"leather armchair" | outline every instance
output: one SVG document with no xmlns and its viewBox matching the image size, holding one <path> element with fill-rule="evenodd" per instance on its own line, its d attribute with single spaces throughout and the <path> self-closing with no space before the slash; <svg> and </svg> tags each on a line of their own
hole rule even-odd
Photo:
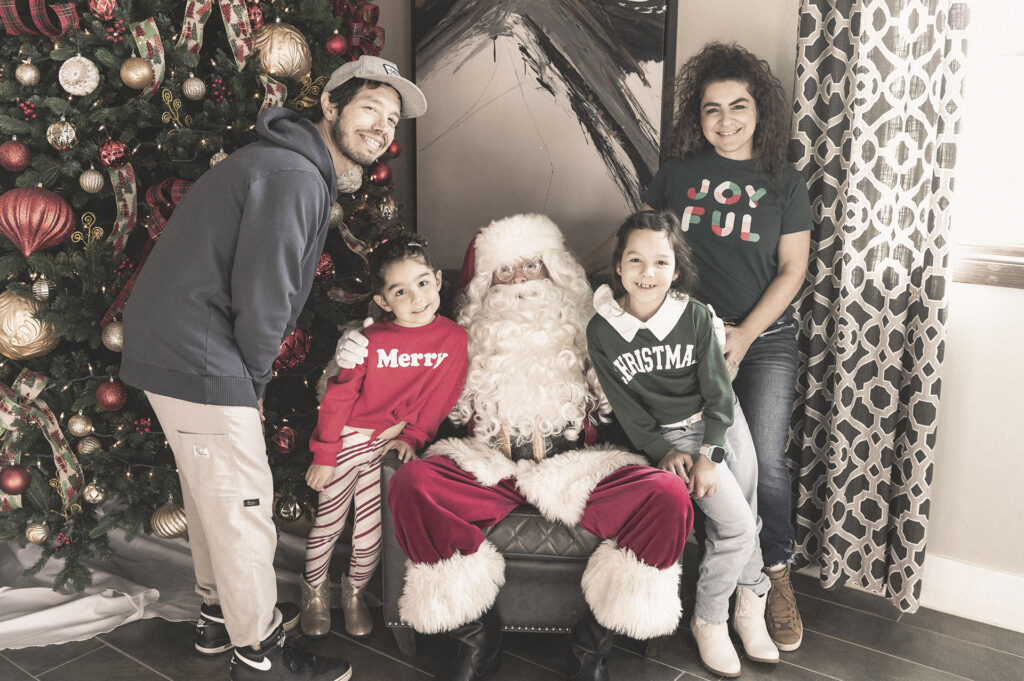
<svg viewBox="0 0 1024 681">
<path fill-rule="evenodd" d="M 521 506 L 499 523 L 486 531 L 487 537 L 503 555 L 506 561 L 506 582 L 499 594 L 496 605 L 505 631 L 569 633 L 586 608 L 580 583 L 588 558 L 601 542 L 596 536 L 578 527 L 572 528 L 545 520 L 533 506 Z M 398 615 L 398 601 L 403 589 L 406 558 L 397 542 L 388 506 L 383 503 L 383 531 L 382 580 L 384 622 L 392 630 L 401 652 L 408 656 L 415 655 L 415 633 Z M 382 500 L 386 500 L 389 482 L 400 464 L 393 452 L 384 457 L 382 468 Z"/>
</svg>

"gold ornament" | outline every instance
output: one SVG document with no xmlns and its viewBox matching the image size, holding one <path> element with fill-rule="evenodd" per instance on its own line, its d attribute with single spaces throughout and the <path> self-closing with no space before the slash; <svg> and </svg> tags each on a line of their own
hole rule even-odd
<svg viewBox="0 0 1024 681">
<path fill-rule="evenodd" d="M 106 498 L 106 491 L 97 485 L 95 481 L 91 481 L 86 485 L 82 491 L 83 500 L 87 502 L 87 503 L 96 504 L 102 503 Z"/>
<path fill-rule="evenodd" d="M 104 175 L 90 166 L 90 169 L 86 170 L 80 175 L 79 182 L 81 188 L 85 191 L 92 194 L 97 193 L 104 187 Z"/>
<path fill-rule="evenodd" d="M 228 157 L 228 154 L 221 149 L 221 150 L 213 155 L 210 160 L 209 164 L 211 168 L 218 163 L 222 161 Z"/>
<path fill-rule="evenodd" d="M 70 94 L 78 96 L 84 96 L 93 92 L 99 84 L 100 76 L 98 67 L 87 58 L 77 55 L 64 62 L 58 72 L 58 79 L 61 86 Z"/>
<path fill-rule="evenodd" d="M 206 85 L 202 80 L 190 74 L 190 77 L 185 80 L 182 85 L 182 93 L 188 100 L 197 101 L 203 98 L 206 92 Z"/>
<path fill-rule="evenodd" d="M 132 57 L 123 62 L 120 69 L 120 76 L 125 85 L 134 89 L 140 89 L 144 88 L 150 84 L 154 77 L 154 71 L 152 65 L 145 59 L 138 57 Z"/>
<path fill-rule="evenodd" d="M 77 446 L 77 451 L 80 455 L 84 456 L 92 454 L 99 450 L 103 447 L 97 438 L 90 435 L 80 440 Z"/>
<path fill-rule="evenodd" d="M 30 523 L 26 526 L 25 535 L 29 542 L 36 544 L 43 544 L 49 536 L 48 528 L 45 524 L 39 523 Z"/>
<path fill-rule="evenodd" d="M 187 534 L 187 522 L 184 509 L 170 500 L 153 512 L 150 521 L 151 530 L 154 535 L 164 538 L 173 538 L 182 537 Z"/>
<path fill-rule="evenodd" d="M 40 79 L 40 70 L 28 60 L 18 66 L 15 71 L 15 78 L 22 86 L 33 86 L 39 83 Z"/>
<path fill-rule="evenodd" d="M 85 242 L 90 243 L 94 240 L 102 238 L 104 234 L 103 229 L 95 224 L 96 220 L 95 214 L 91 212 L 84 212 L 81 217 L 82 229 L 74 231 L 71 235 L 71 241 L 77 243 Z"/>
<path fill-rule="evenodd" d="M 299 519 L 302 515 L 302 508 L 295 496 L 280 496 L 275 505 L 275 511 L 282 520 L 289 521 L 294 521 Z"/>
<path fill-rule="evenodd" d="M 61 339 L 55 336 L 50 325 L 35 318 L 34 313 L 43 307 L 42 303 L 34 299 L 21 297 L 9 290 L 0 295 L 0 354 L 12 359 L 29 359 L 44 356 L 55 348 Z"/>
<path fill-rule="evenodd" d="M 102 343 L 108 349 L 114 352 L 121 352 L 123 345 L 123 324 L 118 321 L 112 321 L 105 326 L 102 333 Z"/>
<path fill-rule="evenodd" d="M 44 302 L 48 301 L 53 290 L 53 286 L 51 282 L 44 277 L 46 276 L 42 276 L 34 282 L 32 288 L 33 296 L 39 301 Z"/>
<path fill-rule="evenodd" d="M 339 202 L 335 202 L 331 208 L 329 223 L 330 227 L 339 227 L 341 224 L 344 217 L 344 211 Z"/>
<path fill-rule="evenodd" d="M 62 151 L 72 148 L 77 144 L 77 135 L 76 130 L 73 124 L 67 121 L 62 116 L 61 120 L 52 124 L 47 128 L 46 139 L 55 150 Z"/>
<path fill-rule="evenodd" d="M 84 437 L 90 435 L 93 431 L 93 424 L 90 418 L 80 413 L 72 416 L 67 423 L 69 433 L 76 437 Z"/>
<path fill-rule="evenodd" d="M 256 31 L 254 38 L 254 48 L 258 50 L 261 70 L 265 73 L 278 78 L 289 78 L 300 81 L 310 73 L 312 64 L 310 48 L 303 34 L 293 26 L 278 21 L 274 23 L 266 24 Z"/>
</svg>

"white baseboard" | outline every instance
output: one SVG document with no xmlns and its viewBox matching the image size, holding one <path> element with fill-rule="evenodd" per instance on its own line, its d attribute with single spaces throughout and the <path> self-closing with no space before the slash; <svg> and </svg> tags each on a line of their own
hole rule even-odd
<svg viewBox="0 0 1024 681">
<path fill-rule="evenodd" d="M 923 584 L 920 603 L 924 607 L 1023 633 L 1024 625 L 1024 575 L 1004 572 L 928 553 L 925 558 Z"/>
<path fill-rule="evenodd" d="M 1024 575 L 1004 572 L 933 554 L 927 554 L 924 566 L 924 576 L 920 601 L 921 606 L 967 619 L 1024 633 Z M 808 566 L 798 571 L 816 580 L 819 576 L 818 567 Z M 857 585 L 847 585 L 857 590 Z"/>
</svg>

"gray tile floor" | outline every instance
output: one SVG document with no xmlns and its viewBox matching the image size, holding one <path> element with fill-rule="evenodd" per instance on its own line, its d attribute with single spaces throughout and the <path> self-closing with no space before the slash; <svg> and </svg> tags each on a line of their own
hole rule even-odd
<svg viewBox="0 0 1024 681">
<path fill-rule="evenodd" d="M 743 680 L 843 681 L 1024 681 L 1024 635 L 932 611 L 902 615 L 881 598 L 849 589 L 826 592 L 813 579 L 797 574 L 794 579 L 805 624 L 805 638 L 800 650 L 783 654 L 782 662 L 774 667 L 744 660 Z M 202 659 L 191 648 L 192 623 L 149 619 L 132 623 L 87 641 L 39 648 L 0 651 L 0 681 L 150 681 L 227 680 L 228 654 Z M 382 626 L 378 607 L 376 631 L 367 641 L 355 641 L 344 636 L 340 626 L 325 640 L 309 643 L 313 650 L 346 657 L 354 667 L 356 681 L 429 681 L 452 652 L 453 644 L 443 636 L 419 636 L 416 656 L 403 658 L 389 632 Z M 646 658 L 637 642 L 618 639 L 610 664 L 612 679 L 635 681 L 689 681 L 718 678 L 701 668 L 694 643 L 684 625 Z M 511 634 L 506 637 L 502 669 L 494 681 L 552 681 L 564 678 L 565 635 Z M 684 606 L 688 616 L 692 601 L 686 600 Z M 683 591 L 692 594 L 692 582 Z"/>
</svg>

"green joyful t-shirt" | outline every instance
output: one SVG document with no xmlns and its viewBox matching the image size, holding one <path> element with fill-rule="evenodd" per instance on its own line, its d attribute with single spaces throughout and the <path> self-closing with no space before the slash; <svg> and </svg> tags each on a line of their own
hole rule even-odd
<svg viewBox="0 0 1024 681">
<path fill-rule="evenodd" d="M 756 160 L 736 161 L 721 156 L 712 150 L 685 160 L 670 159 L 659 169 L 644 197 L 646 203 L 655 209 L 671 209 L 680 217 L 683 230 L 697 260 L 701 282 L 694 297 L 713 306 L 717 314 L 727 321 L 741 322 L 757 303 L 778 272 L 777 249 L 780 235 L 812 229 L 810 205 L 806 184 L 800 173 L 790 166 L 785 166 L 773 187 L 767 176 L 757 168 Z"/>
</svg>

